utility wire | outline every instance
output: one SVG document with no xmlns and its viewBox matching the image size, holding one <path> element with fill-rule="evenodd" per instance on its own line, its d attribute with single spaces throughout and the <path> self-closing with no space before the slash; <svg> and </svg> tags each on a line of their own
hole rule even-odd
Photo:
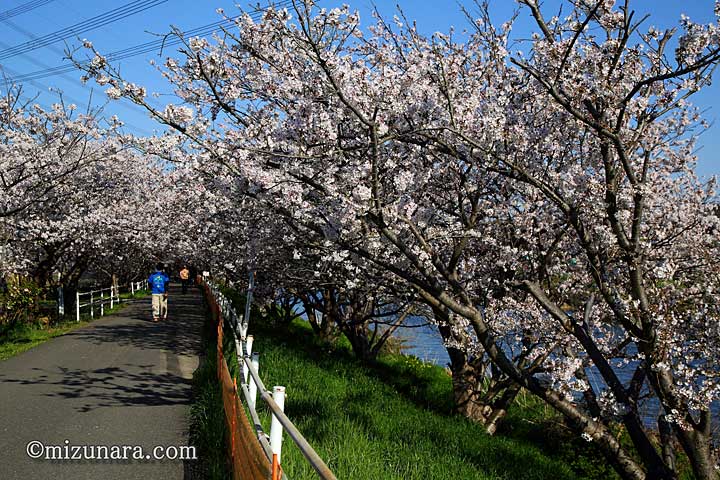
<svg viewBox="0 0 720 480">
<path fill-rule="evenodd" d="M 174 46 L 182 43 L 181 38 L 173 37 L 165 40 L 161 39 L 155 40 L 116 51 L 105 55 L 108 62 L 113 62 L 147 53 L 158 51 L 164 47 Z M 61 65 L 59 66 L 35 71 L 20 75 L 11 79 L 14 82 L 21 82 L 39 79 L 71 72 L 78 68 L 73 65 Z M 223 27 L 229 25 L 240 16 L 236 16 L 199 27 L 181 32 L 184 36 L 202 36 L 211 34 Z M 277 3 L 276 7 L 280 8 L 291 5 L 292 0 L 283 0 Z M 259 10 L 254 10 L 250 15 L 256 21 L 263 12 Z"/>
<path fill-rule="evenodd" d="M 56 0 L 34 0 L 18 6 L 18 7 L 1 12 L 0 13 L 0 21 L 5 20 L 22 14 L 33 10 L 39 7 L 55 1 Z"/>
<path fill-rule="evenodd" d="M 155 40 L 109 53 L 105 57 L 108 62 L 112 62 L 155 51 L 157 51 L 164 46 L 172 46 L 182 42 L 176 38 L 165 40 Z M 18 82 L 62 74 L 73 71 L 78 69 L 73 65 L 62 65 L 55 67 L 49 68 L 21 75 L 13 79 Z M 207 34 L 217 30 L 217 27 L 224 25 L 229 22 L 225 21 L 226 20 L 195 29 L 182 32 L 188 35 L 199 36 Z"/>
<path fill-rule="evenodd" d="M 64 99 L 79 106 L 86 105 L 87 101 L 80 100 L 59 90 L 54 90 L 62 95 L 63 99 Z M 151 136 L 154 134 L 146 129 L 122 120 L 124 126 L 128 127 L 146 136 Z M 113 105 L 121 107 L 133 112 L 137 113 L 141 110 L 134 103 L 116 102 Z M 39 90 L 48 91 L 53 91 L 52 88 L 42 83 L 35 81 L 29 81 L 28 83 Z M 4 66 L 0 66 L 0 70 L 4 71 L 11 75 L 14 73 L 12 69 Z M 34 97 L 24 94 L 19 97 L 28 100 L 32 99 Z"/>
<path fill-rule="evenodd" d="M 38 38 L 34 34 L 18 26 L 12 20 L 0 18 L 0 22 L 5 24 L 25 36 L 32 39 Z M 128 101 L 122 101 L 115 104 L 115 105 L 127 110 L 137 113 L 145 113 L 144 109 Z M 14 77 L 8 77 L 2 82 L 3 86 L 7 88 L 14 84 L 19 83 L 14 79 L 19 75 L 15 75 L 12 69 L 4 67 L 5 72 L 6 72 Z M 40 90 L 51 91 L 51 87 L 37 81 L 39 79 L 25 79 L 23 83 L 29 84 Z M 24 58 L 29 62 L 49 70 L 49 66 L 27 54 L 19 55 Z M 73 103 L 80 105 L 85 103 L 70 96 L 60 89 L 56 90 L 62 91 L 63 97 Z M 77 79 L 62 73 L 61 78 L 71 84 L 78 85 Z M 146 130 L 128 123 L 127 125 L 145 134 L 151 134 Z M 65 53 L 53 46 L 46 47 L 61 56 Z M 0 40 L 0 48 L 8 48 L 8 45 Z M 86 85 L 82 86 L 87 89 Z"/>
<path fill-rule="evenodd" d="M 31 41 L 26 42 L 4 50 L 0 50 L 0 60 L 2 60 L 38 49 L 96 29 L 135 14 L 140 13 L 168 1 L 169 0 L 136 0 L 122 6 L 60 30 L 50 33 Z"/>
<path fill-rule="evenodd" d="M 17 51 L 19 46 L 43 44 L 26 50 L 29 51 L 56 43 L 56 41 L 47 42 L 48 37 L 57 37 L 58 32 L 68 31 L 81 24 L 87 24 L 89 20 L 39 38 L 11 22 L 6 20 L 56 0 L 35 0 L 11 10 L 0 12 L 0 21 L 7 24 L 15 30 L 34 40 L 12 47 L 0 42 L 0 59 L 19 55 L 31 60 L 35 65 L 46 66 L 41 63 L 32 59 L 23 52 L 8 55 L 8 51 Z M 11 78 L 0 81 L 6 88 L 15 83 L 28 83 L 43 91 L 52 89 L 36 80 L 48 77 L 72 72 L 78 69 L 73 65 L 59 66 L 36 71 L 21 75 L 6 66 L 0 65 L 0 68 L 10 74 Z M 116 61 L 155 51 L 182 43 L 182 38 L 175 37 L 159 39 L 123 49 L 110 53 L 105 57 L 110 61 Z M 239 15 L 188 30 L 179 32 L 182 36 L 201 36 L 211 34 L 226 26 L 230 25 L 241 16 Z M 168 0 L 145 0 L 141 2 L 136 1 L 106 13 L 114 12 L 130 5 L 141 3 L 145 7 L 132 13 L 124 12 L 116 21 L 132 14 L 141 12 Z M 280 0 L 267 7 L 282 8 L 291 6 L 293 0 Z M 126 126 L 148 136 L 153 134 L 147 130 L 129 123 L 123 122 Z M 257 21 L 266 9 L 258 8 L 248 14 Z M 136 105 L 119 102 L 114 104 L 133 111 L 140 110 Z M 72 102 L 81 105 L 85 103 L 63 93 L 63 97 Z M 84 31 L 89 31 L 112 22 L 106 17 L 102 25 L 96 25 Z M 107 14 L 102 14 L 90 20 L 102 17 Z M 57 52 L 57 48 L 49 47 L 53 51 Z M 24 6 L 25 10 L 20 11 Z"/>
</svg>

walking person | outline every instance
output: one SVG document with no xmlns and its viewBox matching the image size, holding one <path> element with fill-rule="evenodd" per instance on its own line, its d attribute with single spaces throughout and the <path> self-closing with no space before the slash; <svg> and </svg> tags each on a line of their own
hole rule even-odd
<svg viewBox="0 0 720 480">
<path fill-rule="evenodd" d="M 168 289 L 170 280 L 163 270 L 164 266 L 161 262 L 156 265 L 156 271 L 148 277 L 148 282 L 151 287 L 152 299 L 153 322 L 158 322 L 160 318 L 166 321 L 168 310 Z"/>
<path fill-rule="evenodd" d="M 179 271 L 179 276 L 181 280 L 182 288 L 182 293 L 185 294 L 187 293 L 187 288 L 189 283 L 190 273 L 190 272 L 186 265 L 183 265 L 183 268 Z"/>
</svg>

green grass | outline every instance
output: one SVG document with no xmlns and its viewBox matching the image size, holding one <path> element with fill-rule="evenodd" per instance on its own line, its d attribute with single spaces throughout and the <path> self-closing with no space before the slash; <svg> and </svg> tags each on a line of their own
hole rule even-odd
<svg viewBox="0 0 720 480">
<path fill-rule="evenodd" d="M 366 479 L 397 479 L 558 478 L 618 479 L 617 475 L 592 444 L 579 438 L 564 425 L 561 417 L 540 400 L 522 391 L 495 436 L 489 437 L 481 427 L 453 413 L 452 381 L 445 369 L 403 354 L 382 354 L 374 367 L 359 363 L 352 354 L 348 341 L 342 337 L 333 345 L 324 344 L 314 335 L 306 322 L 297 319 L 288 329 L 265 319 L 251 321 L 250 331 L 255 337 L 254 351 L 260 351 L 260 374 L 268 389 L 277 384 L 287 388 L 286 412 L 339 478 Z M 283 466 L 289 478 L 317 478 L 291 440 L 286 436 L 283 449 Z M 224 292 L 241 310 L 245 296 L 227 288 Z M 231 371 L 237 372 L 233 344 L 225 341 L 226 358 L 231 359 Z M 269 429 L 269 414 L 261 411 L 264 427 Z M 260 313 L 254 308 L 251 318 L 260 319 Z"/>
<path fill-rule="evenodd" d="M 222 480 L 229 477 L 226 458 L 227 447 L 225 441 L 226 429 L 224 417 L 221 390 L 217 379 L 216 340 L 211 322 L 208 320 L 203 331 L 203 343 L 205 347 L 205 353 L 198 368 L 193 375 L 193 401 L 190 408 L 190 443 L 198 449 L 198 456 L 197 475 L 193 477 L 211 480 Z"/>
<path fill-rule="evenodd" d="M 264 328 L 256 322 L 250 327 L 255 337 L 254 350 L 260 352 L 260 373 L 267 388 L 284 384 L 287 393 L 285 412 L 339 478 L 363 480 L 370 479 L 404 480 L 513 479 L 564 479 L 581 478 L 565 463 L 553 458 L 531 443 L 501 436 L 489 437 L 481 427 L 461 417 L 449 414 L 451 406 L 451 381 L 443 369 L 400 355 L 381 357 L 379 366 L 371 369 L 357 362 L 343 345 L 338 348 L 319 345 L 305 323 L 297 320 L 283 333 Z M 316 475 L 292 441 L 285 436 L 282 460 L 284 470 L 290 479 L 316 479 Z M 269 416 L 264 410 L 261 414 L 265 428 L 269 431 Z"/>
<path fill-rule="evenodd" d="M 61 321 L 48 326 L 44 326 L 24 323 L 0 330 L 0 361 L 13 357 L 53 338 L 60 336 L 87 325 L 93 320 L 90 317 L 89 313 L 82 313 L 79 322 L 72 318 L 67 317 Z M 115 304 L 112 309 L 108 307 L 105 308 L 105 316 L 114 313 L 126 307 L 127 303 Z M 130 295 L 121 295 L 122 299 L 139 298 L 146 295 L 143 291 L 133 297 Z M 96 313 L 95 318 L 99 318 L 99 309 Z"/>
</svg>

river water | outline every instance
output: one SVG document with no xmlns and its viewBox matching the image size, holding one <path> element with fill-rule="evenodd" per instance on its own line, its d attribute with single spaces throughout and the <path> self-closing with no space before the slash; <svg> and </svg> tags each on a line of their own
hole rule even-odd
<svg viewBox="0 0 720 480">
<path fill-rule="evenodd" d="M 443 367 L 448 367 L 450 360 L 436 326 L 426 323 L 424 319 L 418 318 L 410 318 L 407 322 L 408 328 L 401 328 L 394 335 L 401 340 L 403 345 L 403 353 L 415 356 L 419 359 Z M 645 401 L 640 410 L 645 424 L 652 427 L 656 426 L 660 406 L 656 399 L 650 399 Z M 593 369 L 587 369 L 589 380 L 596 391 L 601 390 L 604 385 L 599 374 Z M 629 382 L 633 371 L 632 364 L 617 370 L 618 377 L 626 386 Z M 716 436 L 716 441 L 720 441 L 717 434 L 720 423 L 720 402 L 715 402 L 712 406 Z"/>
</svg>

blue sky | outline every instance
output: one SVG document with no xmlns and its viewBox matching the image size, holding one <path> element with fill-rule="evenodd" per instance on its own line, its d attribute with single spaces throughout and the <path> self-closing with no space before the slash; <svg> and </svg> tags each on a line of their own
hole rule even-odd
<svg viewBox="0 0 720 480">
<path fill-rule="evenodd" d="M 171 24 L 185 31 L 221 20 L 215 11 L 220 6 L 229 14 L 237 10 L 233 0 L 155 0 L 156 6 L 90 32 L 80 33 L 78 37 L 90 39 L 101 52 L 107 53 L 159 39 L 155 34 L 167 33 Z M 0 7 L 0 22 L 3 34 L 0 38 L 0 58 L 4 50 L 60 30 L 127 4 L 133 0 L 94 1 L 82 0 L 34 0 L 31 4 L 39 7 L 4 20 L 3 13 L 29 4 L 30 0 L 3 1 Z M 399 3 L 408 18 L 416 20 L 421 32 L 447 31 L 451 26 L 462 32 L 467 22 L 460 9 L 461 4 L 473 9 L 472 0 L 344 0 L 320 0 L 320 5 L 329 7 L 347 3 L 359 10 L 364 21 L 370 21 L 370 12 L 374 4 L 386 17 L 396 13 L 395 5 Z M 713 21 L 713 0 L 633 0 L 631 4 L 638 16 L 649 13 L 648 25 L 664 28 L 674 26 L 683 12 L 699 23 Z M 68 103 L 87 105 L 93 85 L 81 86 L 77 71 L 62 75 L 40 78 L 23 84 L 26 95 L 40 94 L 38 102 L 47 106 L 56 97 L 47 91 L 50 87 L 62 90 Z M 0 60 L 6 75 L 11 76 L 44 70 L 61 65 L 65 43 L 60 41 L 51 45 Z M 118 63 L 125 77 L 154 91 L 171 96 L 171 90 L 148 61 L 160 59 L 157 51 L 125 59 Z M 116 114 L 127 123 L 127 130 L 146 136 L 158 127 L 140 108 L 123 101 L 110 103 L 105 110 L 107 114 Z M 714 125 L 701 139 L 699 172 L 703 175 L 720 174 L 720 126 Z M 720 119 L 720 88 L 717 82 L 694 98 L 694 102 L 705 110 L 706 118 L 715 123 Z M 517 5 L 513 0 L 490 0 L 492 18 L 500 23 L 508 19 Z M 528 12 L 523 10 L 513 32 L 519 37 L 526 37 L 534 29 Z M 557 12 L 560 0 L 545 0 L 543 8 L 549 15 Z M 105 95 L 96 87 L 92 104 L 104 103 Z M 247 8 L 258 3 L 243 1 L 239 4 Z M 165 49 L 164 56 L 171 55 L 174 49 Z M 78 41 L 71 37 L 68 44 L 77 45 Z M 163 96 L 156 101 L 161 103 L 170 98 Z"/>
</svg>

